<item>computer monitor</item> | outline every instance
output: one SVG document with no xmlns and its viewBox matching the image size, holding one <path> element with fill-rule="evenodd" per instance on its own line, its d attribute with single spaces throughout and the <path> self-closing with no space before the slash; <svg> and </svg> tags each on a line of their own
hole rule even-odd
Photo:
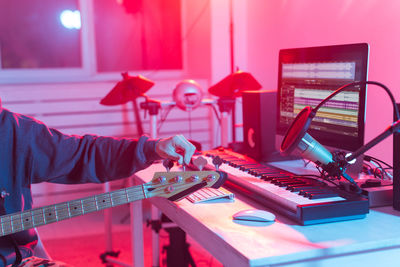
<svg viewBox="0 0 400 267">
<path fill-rule="evenodd" d="M 365 43 L 353 44 L 289 49 L 280 50 L 279 57 L 277 134 L 283 136 L 299 112 L 306 106 L 314 107 L 338 88 L 346 84 L 356 81 L 366 81 L 368 70 L 369 45 Z M 364 144 L 364 137 L 366 106 L 366 86 L 362 85 L 341 92 L 320 108 L 312 122 L 308 132 L 320 143 L 331 148 L 346 151 L 354 151 Z"/>
</svg>

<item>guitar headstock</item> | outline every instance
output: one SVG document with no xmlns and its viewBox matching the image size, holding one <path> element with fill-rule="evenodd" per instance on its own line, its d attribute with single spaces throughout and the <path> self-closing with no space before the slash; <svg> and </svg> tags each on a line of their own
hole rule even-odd
<svg viewBox="0 0 400 267">
<path fill-rule="evenodd" d="M 145 192 L 147 198 L 151 197 L 158 196 L 167 198 L 172 201 L 177 201 L 198 190 L 204 187 L 218 188 L 225 182 L 227 174 L 219 171 L 184 171 L 180 172 L 155 172 L 153 179 L 149 182 L 143 185 Z"/>
</svg>

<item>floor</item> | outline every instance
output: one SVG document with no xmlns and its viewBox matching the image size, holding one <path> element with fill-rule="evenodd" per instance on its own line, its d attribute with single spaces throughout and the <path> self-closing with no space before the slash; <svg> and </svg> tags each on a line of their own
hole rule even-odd
<svg viewBox="0 0 400 267">
<path fill-rule="evenodd" d="M 97 212 L 81 216 L 40 227 L 38 229 L 39 234 L 49 253 L 54 259 L 62 260 L 71 264 L 76 263 L 75 267 L 82 266 L 90 267 L 93 266 L 106 266 L 99 261 L 99 255 L 106 251 L 105 230 L 103 212 Z M 123 205 L 111 209 L 112 217 L 112 249 L 121 251 L 119 260 L 130 264 L 131 260 L 129 205 Z M 102 193 L 102 187 L 96 189 L 86 190 L 71 190 L 70 194 L 55 194 L 49 197 L 45 195 L 35 198 L 36 206 L 40 206 L 72 200 L 91 195 Z M 223 266 L 217 260 L 187 235 L 187 241 L 190 245 L 189 249 L 196 266 L 211 266 L 216 267 Z M 151 243 L 151 230 L 146 224 L 146 220 L 150 218 L 151 210 L 149 202 L 143 201 L 144 222 L 143 226 L 144 232 L 144 236 L 145 266 L 152 266 Z M 161 261 L 160 266 L 166 266 L 166 253 L 163 247 L 169 245 L 169 235 L 165 230 L 161 230 L 160 235 L 160 255 Z M 112 190 L 119 186 L 123 185 L 114 184 Z M 81 259 L 86 257 L 89 259 Z M 78 257 L 79 261 L 75 258 Z"/>
</svg>

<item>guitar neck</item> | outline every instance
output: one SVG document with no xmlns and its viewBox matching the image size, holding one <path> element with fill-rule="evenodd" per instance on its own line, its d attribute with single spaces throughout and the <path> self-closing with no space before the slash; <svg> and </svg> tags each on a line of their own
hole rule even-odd
<svg viewBox="0 0 400 267">
<path fill-rule="evenodd" d="M 65 202 L 33 209 L 21 212 L 0 216 L 1 229 L 0 230 L 0 236 L 4 236 L 43 225 L 64 220 L 113 207 L 125 204 L 146 198 L 143 184 L 110 192 Z"/>
<path fill-rule="evenodd" d="M 152 180 L 147 183 L 110 192 L 70 201 L 60 203 L 16 213 L 0 216 L 0 237 L 36 227 L 60 221 L 89 213 L 106 209 L 146 198 L 158 196 L 167 198 L 172 201 L 177 201 L 189 194 L 203 187 L 212 187 L 217 188 L 222 185 L 226 178 L 226 174 L 218 172 L 206 171 L 191 171 L 187 172 L 156 172 Z"/>
</svg>

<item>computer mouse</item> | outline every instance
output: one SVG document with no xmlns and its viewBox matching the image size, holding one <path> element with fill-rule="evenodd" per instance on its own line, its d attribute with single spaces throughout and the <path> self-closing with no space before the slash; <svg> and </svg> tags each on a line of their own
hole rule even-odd
<svg viewBox="0 0 400 267">
<path fill-rule="evenodd" d="M 251 209 L 247 210 L 243 210 L 238 212 L 233 215 L 233 219 L 236 220 L 246 221 L 265 222 L 271 222 L 275 221 L 276 216 L 272 213 L 265 210 L 254 209 Z"/>
</svg>

